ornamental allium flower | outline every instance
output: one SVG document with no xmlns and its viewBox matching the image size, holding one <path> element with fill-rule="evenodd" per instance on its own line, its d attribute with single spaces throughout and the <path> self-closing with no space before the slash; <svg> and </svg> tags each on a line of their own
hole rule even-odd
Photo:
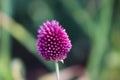
<svg viewBox="0 0 120 80">
<path fill-rule="evenodd" d="M 53 21 L 47 21 L 41 25 L 39 31 L 38 29 L 37 42 L 37 46 L 38 52 L 44 59 L 48 61 L 51 60 L 56 62 L 64 60 L 67 56 L 67 54 L 70 50 L 72 46 L 71 43 L 71 41 L 70 41 L 66 32 L 65 29 L 64 30 L 60 24 L 59 26 L 59 23 L 55 20 L 51 20 Z"/>
</svg>

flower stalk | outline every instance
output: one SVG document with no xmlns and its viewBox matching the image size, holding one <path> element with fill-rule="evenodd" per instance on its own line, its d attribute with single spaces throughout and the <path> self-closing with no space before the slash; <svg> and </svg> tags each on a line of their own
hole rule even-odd
<svg viewBox="0 0 120 80">
<path fill-rule="evenodd" d="M 57 62 L 55 62 L 56 74 L 56 76 L 57 80 L 60 80 L 59 69 L 59 63 Z"/>
</svg>

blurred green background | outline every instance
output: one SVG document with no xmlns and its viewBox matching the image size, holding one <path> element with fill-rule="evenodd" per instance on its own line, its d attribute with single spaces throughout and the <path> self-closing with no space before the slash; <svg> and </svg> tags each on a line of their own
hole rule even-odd
<svg viewBox="0 0 120 80">
<path fill-rule="evenodd" d="M 54 67 L 54 63 L 50 61 L 49 62 L 45 61 L 40 57 L 39 56 L 36 49 L 36 40 L 37 30 L 42 23 L 47 20 L 52 20 L 54 19 L 59 21 L 61 25 L 65 28 L 72 42 L 72 49 L 68 55 L 67 59 L 65 60 L 65 64 L 60 64 L 60 70 L 70 67 L 70 66 L 79 65 L 85 68 L 85 69 L 88 73 L 89 77 L 89 80 L 120 80 L 120 0 L 0 0 L 0 80 L 38 80 L 38 78 L 45 74 L 50 73 L 55 71 Z M 76 80 L 76 78 L 74 79 L 70 79 L 72 80 Z"/>
</svg>

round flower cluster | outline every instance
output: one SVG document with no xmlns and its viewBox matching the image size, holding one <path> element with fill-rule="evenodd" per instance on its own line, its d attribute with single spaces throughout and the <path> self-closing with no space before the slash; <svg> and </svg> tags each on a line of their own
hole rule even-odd
<svg viewBox="0 0 120 80">
<path fill-rule="evenodd" d="M 37 42 L 37 46 L 38 52 L 44 59 L 48 61 L 51 60 L 56 62 L 64 60 L 67 56 L 67 54 L 70 50 L 72 46 L 71 43 L 71 41 L 70 41 L 66 32 L 65 29 L 62 28 L 56 20 L 51 20 L 53 21 L 47 21 L 41 25 L 39 31 L 38 29 Z"/>
</svg>

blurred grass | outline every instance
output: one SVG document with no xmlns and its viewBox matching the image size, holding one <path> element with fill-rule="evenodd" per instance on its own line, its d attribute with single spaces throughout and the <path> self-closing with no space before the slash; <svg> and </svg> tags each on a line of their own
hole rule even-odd
<svg viewBox="0 0 120 80">
<path fill-rule="evenodd" d="M 98 78 L 100 74 L 99 75 L 100 71 L 100 68 L 101 62 L 106 51 L 108 46 L 109 46 L 108 39 L 108 35 L 110 30 L 112 17 L 113 7 L 113 2 L 114 4 L 113 0 L 101 0 L 100 13 L 100 19 L 98 19 L 99 22 L 97 23 L 96 21 L 92 20 L 93 19 L 89 16 L 89 12 L 88 12 L 84 9 L 82 9 L 78 2 L 73 0 L 61 0 L 61 1 L 66 9 L 67 11 L 68 9 L 69 13 L 72 17 L 72 19 L 74 19 L 79 25 L 80 26 L 81 26 L 86 33 L 88 33 L 89 36 L 92 40 L 92 49 L 89 61 L 88 68 L 90 76 L 90 79 L 93 80 L 98 80 Z M 97 15 L 96 13 L 95 17 Z"/>
<path fill-rule="evenodd" d="M 79 26 L 80 27 L 82 27 L 85 32 L 86 33 L 88 33 L 86 34 L 90 36 L 88 37 L 93 37 L 94 36 L 94 32 L 93 34 L 94 30 L 93 28 L 97 28 L 94 26 L 96 26 L 91 17 L 88 13 L 87 11 L 82 8 L 81 7 L 79 3 L 77 1 L 73 0 L 61 0 L 61 2 L 66 10 L 68 11 L 72 18 Z"/>
<path fill-rule="evenodd" d="M 2 29 L 2 35 L 0 36 L 2 36 L 1 40 L 1 44 L 0 47 L 1 45 L 0 52 L 0 78 L 2 78 L 2 80 L 13 80 L 12 77 L 10 67 L 10 38 L 9 33 Z"/>
<path fill-rule="evenodd" d="M 99 79 L 98 78 L 100 74 L 102 61 L 103 57 L 106 53 L 109 45 L 109 37 L 108 37 L 109 35 L 111 24 L 113 12 L 113 2 L 114 4 L 113 0 L 105 0 L 105 3 L 104 0 L 103 0 L 100 7 L 100 14 L 101 12 L 100 16 L 100 20 L 98 25 L 97 23 L 97 29 L 95 29 L 95 33 L 94 33 L 95 35 L 93 41 L 94 41 L 93 43 L 93 47 L 91 52 L 89 64 L 88 68 L 90 72 L 91 78 L 93 80 Z"/>
<path fill-rule="evenodd" d="M 1 35 L 0 33 L 1 38 L 0 51 L 0 79 L 3 80 L 13 80 L 13 76 L 12 78 L 10 63 L 11 59 L 11 38 L 8 32 L 6 31 L 2 28 L 0 28 L 1 30 Z M 12 10 L 11 9 L 11 3 L 10 2 L 12 1 L 8 0 L 0 0 L 0 4 L 1 2 L 0 6 L 0 10 L 7 13 L 7 14 L 11 15 Z M 0 16 L 0 20 L 1 24 L 0 22 L 0 27 L 3 27 L 3 24 L 9 25 L 9 21 L 7 24 L 6 21 L 3 20 L 2 16 Z"/>
<path fill-rule="evenodd" d="M 120 78 L 118 75 L 120 74 L 119 71 L 120 63 L 117 63 L 118 65 L 111 68 L 109 64 L 107 63 L 111 63 L 111 60 L 115 61 L 116 63 L 119 60 L 117 56 L 120 56 L 118 51 L 118 53 L 116 57 L 115 57 L 113 56 L 117 54 L 111 51 L 113 50 L 108 50 L 111 49 L 119 51 L 120 50 L 119 42 L 120 42 L 119 38 L 120 34 L 119 35 L 120 27 L 119 29 L 120 23 L 119 24 L 119 19 L 120 18 L 116 18 L 115 22 L 113 19 L 114 2 L 117 0 L 100 0 L 98 7 L 99 8 L 94 8 L 97 10 L 91 9 L 91 7 L 83 8 L 78 0 L 61 0 L 59 1 L 58 1 L 65 10 L 67 14 L 69 14 L 71 18 L 79 27 L 80 30 L 82 28 L 86 35 L 87 34 L 88 35 L 92 42 L 92 46 L 91 53 L 89 58 L 88 69 L 91 80 L 110 80 L 110 77 L 113 76 L 112 80 L 119 80 Z M 0 79 L 3 77 L 7 79 L 5 80 L 12 80 L 11 76 L 10 67 L 8 67 L 10 63 L 11 60 L 10 59 L 11 54 L 10 53 L 10 34 L 18 41 L 33 55 L 43 63 L 46 67 L 52 71 L 54 70 L 54 65 L 51 61 L 49 62 L 44 61 L 37 53 L 36 46 L 36 39 L 32 34 L 32 32 L 29 32 L 23 25 L 19 23 L 14 20 L 9 16 L 7 15 L 11 14 L 11 8 L 13 7 L 8 7 L 12 1 L 10 3 L 10 0 L 1 0 L 2 2 L 2 8 L 5 13 L 2 12 L 0 12 L 0 52 L 1 50 L 0 57 Z M 41 4 L 43 4 L 41 8 L 40 9 L 40 11 L 38 7 L 37 9 L 33 8 L 31 5 L 28 11 L 33 21 L 35 21 L 36 24 L 38 24 L 43 21 L 47 18 L 52 18 L 54 17 L 53 13 L 54 14 L 51 8 L 48 6 L 51 6 L 47 4 L 43 1 L 40 1 Z M 92 3 L 89 3 L 97 0 L 91 0 L 87 3 L 90 7 Z M 110 41 L 109 39 L 110 35 L 112 35 L 112 44 L 111 46 Z M 108 62 L 105 62 L 106 55 L 110 58 L 108 58 Z M 39 1 L 32 4 L 36 5 L 35 4 L 37 3 L 37 6 L 40 7 L 39 5 Z M 93 15 L 88 9 L 87 11 L 88 8 L 92 10 L 93 11 Z M 60 63 L 61 68 L 64 68 L 65 66 L 61 64 Z M 52 7 L 52 9 L 54 4 L 55 6 L 55 2 L 53 2 Z M 56 8 L 59 12 L 59 8 L 57 7 Z M 44 15 L 41 17 L 37 17 L 41 15 Z M 117 17 L 120 15 L 120 14 L 117 14 Z M 95 16 L 98 19 L 94 19 Z M 114 29 L 112 31 L 111 33 L 111 29 Z M 95 7 L 95 6 L 92 5 L 92 7 Z M 114 27 L 115 27 L 118 26 L 116 29 Z M 115 60 L 115 58 L 118 60 L 116 61 Z M 35 9 L 36 10 L 32 11 L 34 9 Z M 83 1 L 81 0 L 80 0 L 81 2 Z M 43 6 L 44 8 L 44 9 L 42 8 Z M 33 14 L 30 13 L 34 12 L 33 13 Z M 6 14 L 6 13 L 8 13 L 10 14 Z M 114 26 L 112 28 L 110 27 Z M 38 14 L 41 13 L 40 15 Z M 43 13 L 42 11 L 43 9 Z M 113 23 L 114 22 L 114 25 L 113 24 Z M 8 74 L 7 72 L 8 70 Z"/>
</svg>

